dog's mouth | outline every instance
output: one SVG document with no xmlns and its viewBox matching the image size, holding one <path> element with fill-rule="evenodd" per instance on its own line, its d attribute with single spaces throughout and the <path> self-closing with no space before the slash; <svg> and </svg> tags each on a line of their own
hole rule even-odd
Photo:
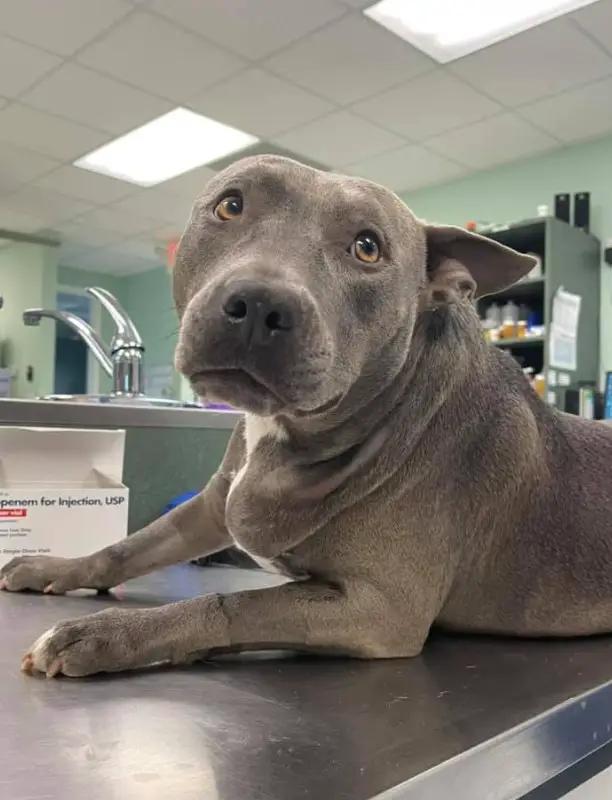
<svg viewBox="0 0 612 800">
<path fill-rule="evenodd" d="M 344 396 L 345 395 L 341 393 L 336 395 L 324 403 L 313 408 L 305 409 L 296 408 L 293 411 L 294 416 L 299 418 L 319 416 L 332 410 L 340 403 Z"/>
<path fill-rule="evenodd" d="M 278 390 L 263 379 L 242 368 L 209 369 L 201 370 L 188 377 L 193 388 L 202 398 L 224 402 L 235 407 L 254 412 L 265 410 L 270 414 L 283 410 L 290 411 L 295 417 L 303 417 L 319 415 L 329 411 L 340 402 L 342 395 L 338 395 L 323 403 L 314 407 L 302 408 L 292 400 L 282 395 Z"/>
<path fill-rule="evenodd" d="M 218 369 L 202 370 L 190 376 L 189 380 L 195 391 L 208 399 L 209 397 L 226 402 L 237 407 L 249 407 L 255 400 L 256 406 L 268 402 L 275 406 L 285 405 L 285 403 L 275 390 L 261 379 L 254 376 L 249 372 L 241 368 Z"/>
</svg>

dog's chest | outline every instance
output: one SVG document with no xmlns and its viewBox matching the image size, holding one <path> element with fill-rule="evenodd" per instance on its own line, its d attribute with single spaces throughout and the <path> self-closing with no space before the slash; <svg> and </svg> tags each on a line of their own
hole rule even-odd
<svg viewBox="0 0 612 800">
<path fill-rule="evenodd" d="M 265 572 L 282 575 L 294 579 L 301 579 L 307 576 L 301 570 L 292 569 L 290 552 L 283 553 L 271 558 L 261 554 L 269 550 L 269 542 L 266 535 L 267 531 L 263 524 L 260 528 L 252 519 L 248 522 L 242 519 L 236 522 L 236 514 L 229 515 L 226 510 L 227 527 L 233 541 L 233 546 L 245 553 Z M 235 476 L 231 486 L 226 508 L 230 503 L 232 490 L 234 494 L 234 501 L 239 499 L 243 503 L 249 503 L 249 492 L 241 483 L 246 481 L 246 471 L 240 470 Z"/>
<path fill-rule="evenodd" d="M 235 547 L 243 551 L 265 571 L 283 575 L 296 579 L 304 576 L 291 568 L 289 555 L 283 553 L 270 557 L 264 554 L 272 549 L 277 550 L 272 544 L 273 533 L 267 524 L 271 517 L 271 512 L 258 492 L 258 486 L 265 470 L 255 452 L 264 438 L 283 441 L 284 431 L 271 419 L 247 416 L 245 427 L 245 458 L 241 467 L 231 477 L 231 482 L 226 501 L 226 523 Z"/>
</svg>

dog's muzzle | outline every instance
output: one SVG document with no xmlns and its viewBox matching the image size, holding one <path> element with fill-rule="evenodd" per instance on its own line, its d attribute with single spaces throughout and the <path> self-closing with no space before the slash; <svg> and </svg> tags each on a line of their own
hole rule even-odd
<svg viewBox="0 0 612 800">
<path fill-rule="evenodd" d="M 291 290 L 252 280 L 241 280 L 231 283 L 225 290 L 219 306 L 219 315 L 229 338 L 234 342 L 235 352 L 241 353 L 247 361 L 250 355 L 263 348 L 273 357 L 275 350 L 284 349 L 291 340 L 299 336 L 303 316 L 298 296 Z"/>
<path fill-rule="evenodd" d="M 250 274 L 237 277 L 195 297 L 184 316 L 177 354 L 177 367 L 189 378 L 200 395 L 213 397 L 257 413 L 260 403 L 267 407 L 308 409 L 317 407 L 329 400 L 325 384 L 331 365 L 331 341 L 312 297 L 305 288 L 277 279 Z"/>
</svg>

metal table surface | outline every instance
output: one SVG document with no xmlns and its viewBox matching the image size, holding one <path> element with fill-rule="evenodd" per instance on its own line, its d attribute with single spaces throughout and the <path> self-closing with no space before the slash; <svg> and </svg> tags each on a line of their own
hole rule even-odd
<svg viewBox="0 0 612 800">
<path fill-rule="evenodd" d="M 87 613 L 117 602 L 141 606 L 158 604 L 209 591 L 229 591 L 274 583 L 275 579 L 260 572 L 182 566 L 127 584 L 110 597 L 78 594 L 58 598 L 4 594 L 0 595 L 0 710 L 1 714 L 0 797 L 15 800 L 60 800 L 73 796 L 90 800 L 146 800 L 171 797 L 180 800 L 371 800 L 440 800 L 453 794 L 453 800 L 508 800 L 518 798 L 612 741 L 612 639 L 597 639 L 563 642 L 539 642 L 434 636 L 420 659 L 377 662 L 268 657 L 230 660 L 177 669 L 159 667 L 135 673 L 77 681 L 68 679 L 50 681 L 25 677 L 19 673 L 19 656 L 39 634 L 60 619 Z"/>
</svg>

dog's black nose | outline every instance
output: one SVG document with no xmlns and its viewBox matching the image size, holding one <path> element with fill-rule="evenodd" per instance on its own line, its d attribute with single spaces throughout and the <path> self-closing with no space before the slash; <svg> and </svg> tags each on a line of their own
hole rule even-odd
<svg viewBox="0 0 612 800">
<path fill-rule="evenodd" d="M 244 344 L 266 345 L 295 331 L 299 323 L 299 304 L 296 297 L 289 291 L 253 281 L 241 281 L 233 284 L 228 288 L 222 303 L 222 310 L 228 321 L 235 325 Z"/>
</svg>

